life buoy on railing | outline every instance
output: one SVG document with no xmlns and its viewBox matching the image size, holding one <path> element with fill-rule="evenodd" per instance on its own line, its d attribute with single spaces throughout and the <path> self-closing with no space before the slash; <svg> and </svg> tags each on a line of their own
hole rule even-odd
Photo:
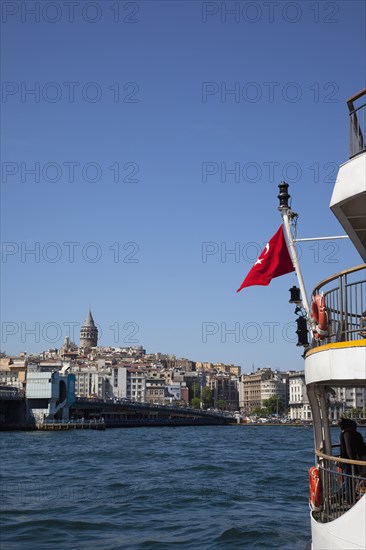
<svg viewBox="0 0 366 550">
<path fill-rule="evenodd" d="M 312 304 L 312 312 L 311 316 L 316 324 L 316 328 L 314 330 L 314 338 L 318 340 L 323 340 L 328 334 L 328 314 L 327 310 L 324 296 L 320 294 L 313 295 Z"/>
<path fill-rule="evenodd" d="M 319 470 L 314 466 L 312 466 L 309 471 L 309 492 L 310 494 L 309 499 L 309 503 L 310 507 L 313 511 L 317 511 L 321 510 L 322 504 L 322 494 L 321 483 L 319 475 Z"/>
</svg>

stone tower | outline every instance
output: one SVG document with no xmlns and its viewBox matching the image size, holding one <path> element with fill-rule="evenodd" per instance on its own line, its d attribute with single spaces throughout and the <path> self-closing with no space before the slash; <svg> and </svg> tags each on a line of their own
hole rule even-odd
<svg viewBox="0 0 366 550">
<path fill-rule="evenodd" d="M 80 348 L 89 349 L 93 347 L 97 346 L 98 336 L 98 330 L 96 326 L 92 315 L 90 309 L 89 310 L 88 315 L 86 320 L 80 330 Z"/>
</svg>

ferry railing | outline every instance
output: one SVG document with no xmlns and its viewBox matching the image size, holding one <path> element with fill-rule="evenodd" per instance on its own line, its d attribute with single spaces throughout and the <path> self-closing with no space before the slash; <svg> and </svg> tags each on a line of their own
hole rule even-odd
<svg viewBox="0 0 366 550">
<path fill-rule="evenodd" d="M 319 520 L 325 523 L 334 520 L 342 515 L 356 504 L 366 493 L 366 461 L 345 459 L 338 457 L 327 455 L 318 450 L 316 453 L 319 463 L 319 468 L 322 491 L 322 504 L 319 511 Z"/>
<path fill-rule="evenodd" d="M 312 345 L 317 346 L 329 343 L 357 340 L 361 338 L 366 338 L 366 320 L 365 316 L 366 308 L 366 263 L 347 270 L 346 270 L 326 279 L 317 285 L 313 291 L 313 295 L 322 293 L 324 296 L 329 318 L 328 335 L 324 340 L 314 340 Z"/>
<path fill-rule="evenodd" d="M 355 107 L 354 102 L 366 96 L 366 88 L 354 95 L 347 102 L 350 118 L 350 158 L 351 158 L 366 150 L 365 134 L 366 126 L 366 102 L 359 106 Z"/>
</svg>

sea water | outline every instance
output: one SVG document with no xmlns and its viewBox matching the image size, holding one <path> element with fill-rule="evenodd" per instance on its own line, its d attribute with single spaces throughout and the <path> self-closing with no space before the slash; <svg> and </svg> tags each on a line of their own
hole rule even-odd
<svg viewBox="0 0 366 550">
<path fill-rule="evenodd" d="M 313 431 L 306 426 L 232 426 L 140 428 L 53 432 L 9 432 L 1 434 L 1 549 L 54 549 L 63 550 L 166 549 L 203 550 L 264 549 L 303 550 L 310 539 L 310 527 L 308 501 L 308 469 L 314 462 Z"/>
</svg>

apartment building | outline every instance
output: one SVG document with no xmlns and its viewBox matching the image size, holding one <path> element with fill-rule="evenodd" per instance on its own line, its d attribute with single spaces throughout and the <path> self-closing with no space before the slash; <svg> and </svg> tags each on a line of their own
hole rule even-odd
<svg viewBox="0 0 366 550">
<path fill-rule="evenodd" d="M 312 420 L 312 416 L 309 401 L 307 396 L 304 371 L 290 372 L 288 381 L 289 385 L 289 415 L 292 420 L 304 420 L 308 421 Z"/>
</svg>

